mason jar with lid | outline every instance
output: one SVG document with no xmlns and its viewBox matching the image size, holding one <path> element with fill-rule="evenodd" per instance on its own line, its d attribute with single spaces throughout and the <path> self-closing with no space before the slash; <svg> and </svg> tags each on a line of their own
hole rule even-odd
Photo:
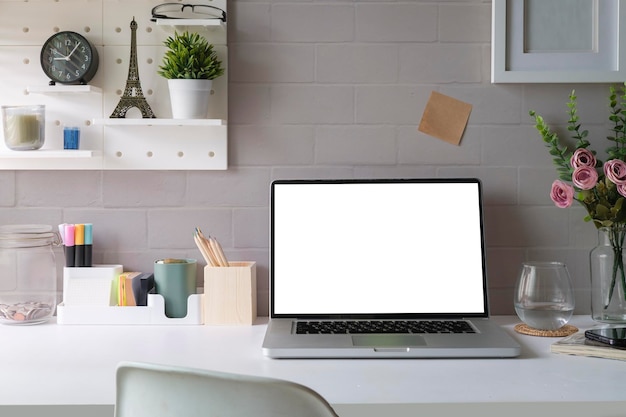
<svg viewBox="0 0 626 417">
<path fill-rule="evenodd" d="M 57 269 L 55 257 L 52 246 L 60 243 L 58 234 L 52 231 L 52 227 L 48 225 L 6 225 L 0 227 L 0 322 L 6 324 L 33 324 L 45 322 L 53 315 L 56 306 L 57 290 Z"/>
</svg>

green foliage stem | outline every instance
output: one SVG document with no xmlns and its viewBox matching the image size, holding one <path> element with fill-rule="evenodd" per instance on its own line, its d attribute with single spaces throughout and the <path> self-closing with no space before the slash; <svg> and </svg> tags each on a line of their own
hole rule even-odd
<svg viewBox="0 0 626 417">
<path fill-rule="evenodd" d="M 577 113 L 577 97 L 573 89 L 569 96 L 569 101 L 567 104 L 569 117 L 568 122 L 568 131 L 572 132 L 572 136 L 576 141 L 576 148 L 587 148 L 590 146 L 590 142 L 586 139 L 588 136 L 588 130 L 580 130 L 581 126 L 579 122 L 579 117 Z M 591 152 L 595 155 L 595 152 Z"/>
<path fill-rule="evenodd" d="M 615 136 L 607 136 L 608 140 L 615 144 L 607 149 L 607 153 L 610 159 L 619 159 L 624 160 L 626 157 L 626 91 L 623 85 L 621 89 L 621 94 L 618 98 L 618 91 L 611 85 L 609 98 L 611 110 L 609 120 L 615 124 L 611 130 Z"/>
<path fill-rule="evenodd" d="M 534 118 L 536 127 L 553 157 L 553 161 L 557 168 L 559 175 L 559 179 L 566 181 L 571 181 L 573 170 L 570 163 L 572 153 L 567 147 L 560 145 L 558 135 L 551 130 L 542 117 L 532 110 L 529 111 L 530 116 Z M 579 119 L 577 105 L 577 97 L 573 89 L 569 96 L 569 100 L 567 104 L 568 110 L 568 131 L 572 133 L 572 138 L 576 140 L 576 149 L 587 148 L 591 145 L 587 138 L 589 133 L 587 130 L 581 130 L 581 126 Z M 602 162 L 598 160 L 596 166 L 601 168 Z M 591 150 L 592 154 L 596 155 L 595 151 Z"/>
<path fill-rule="evenodd" d="M 539 132 L 545 144 L 549 149 L 549 153 L 553 156 L 553 161 L 559 174 L 559 179 L 570 182 L 573 171 L 569 162 L 572 154 L 566 147 L 559 144 L 559 139 L 557 134 L 551 131 L 550 127 L 545 122 L 542 116 L 538 115 L 535 111 L 531 110 L 528 114 L 535 119 L 535 127 Z"/>
</svg>

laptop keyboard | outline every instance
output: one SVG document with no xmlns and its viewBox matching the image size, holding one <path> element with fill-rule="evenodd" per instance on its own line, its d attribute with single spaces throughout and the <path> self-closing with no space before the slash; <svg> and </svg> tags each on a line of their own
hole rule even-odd
<svg viewBox="0 0 626 417">
<path fill-rule="evenodd" d="M 467 321 L 461 320 L 371 320 L 338 321 L 300 321 L 296 322 L 296 334 L 371 334 L 375 333 L 388 334 L 411 333 L 415 334 L 434 333 L 475 333 L 474 329 Z"/>
</svg>

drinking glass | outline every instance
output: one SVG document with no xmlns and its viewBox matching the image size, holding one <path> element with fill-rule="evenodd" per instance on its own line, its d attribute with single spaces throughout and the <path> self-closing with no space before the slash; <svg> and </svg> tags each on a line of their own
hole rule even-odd
<svg viewBox="0 0 626 417">
<path fill-rule="evenodd" d="M 542 330 L 556 330 L 565 325 L 570 319 L 573 313 L 575 302 L 569 273 L 565 264 L 560 262 L 524 262 L 522 264 L 514 295 L 514 304 L 517 315 L 526 324 L 532 328 Z"/>
</svg>

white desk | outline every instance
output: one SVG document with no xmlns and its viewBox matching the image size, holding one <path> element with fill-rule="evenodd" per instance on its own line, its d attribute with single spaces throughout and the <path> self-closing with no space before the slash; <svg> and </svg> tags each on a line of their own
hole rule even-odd
<svg viewBox="0 0 626 417">
<path fill-rule="evenodd" d="M 513 332 L 517 317 L 495 317 L 496 321 L 507 329 L 523 346 L 522 356 L 516 359 L 424 360 L 278 360 L 264 358 L 260 348 L 266 326 L 263 319 L 257 325 L 244 327 L 180 326 L 80 326 L 49 324 L 33 326 L 0 326 L 0 416 L 111 416 L 115 399 L 115 368 L 120 361 L 144 361 L 274 377 L 299 382 L 316 390 L 331 402 L 341 416 L 391 416 L 446 415 L 468 414 L 479 410 L 484 416 L 501 416 L 505 411 L 508 417 L 535 415 L 606 416 L 626 415 L 626 361 L 620 361 L 552 354 L 548 346 L 557 339 L 525 336 Z M 575 317 L 571 323 L 582 329 L 595 325 L 589 317 Z M 43 413 L 41 406 L 48 406 Z"/>
</svg>

